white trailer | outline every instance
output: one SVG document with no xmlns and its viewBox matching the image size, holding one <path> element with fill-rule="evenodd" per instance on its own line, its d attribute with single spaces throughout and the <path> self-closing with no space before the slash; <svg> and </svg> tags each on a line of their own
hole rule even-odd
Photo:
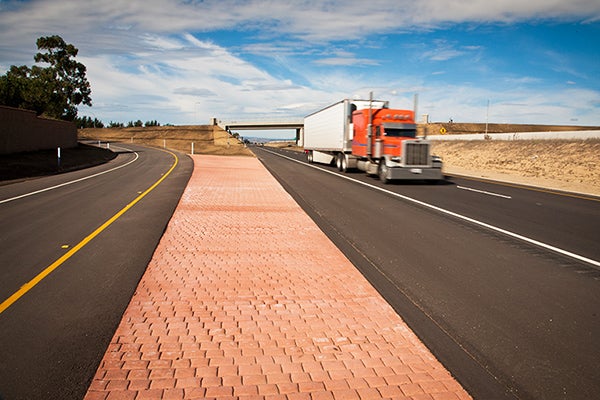
<svg viewBox="0 0 600 400">
<path fill-rule="evenodd" d="M 367 100 L 362 100 L 344 99 L 311 114 L 305 117 L 304 122 L 304 147 L 308 154 L 310 162 L 316 162 L 328 164 L 334 162 L 337 154 L 342 153 L 351 153 L 352 149 L 353 130 L 352 121 L 352 111 L 363 109 L 368 109 L 370 105 L 374 108 L 388 108 L 389 102 L 375 100 L 371 101 Z M 348 167 L 355 167 L 355 165 L 351 165 Z"/>
</svg>

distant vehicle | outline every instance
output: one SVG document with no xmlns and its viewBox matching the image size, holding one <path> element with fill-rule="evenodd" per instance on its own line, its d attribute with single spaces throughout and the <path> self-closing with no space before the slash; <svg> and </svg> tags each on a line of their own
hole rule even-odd
<svg viewBox="0 0 600 400">
<path fill-rule="evenodd" d="M 373 175 L 377 175 L 382 182 L 386 183 L 392 180 L 424 180 L 435 181 L 443 179 L 441 158 L 430 154 L 431 144 L 426 140 L 417 137 L 413 110 L 390 109 L 388 101 L 344 99 L 309 115 L 304 118 L 304 148 L 309 163 L 316 162 L 335 165 L 342 172 L 355 168 Z"/>
</svg>

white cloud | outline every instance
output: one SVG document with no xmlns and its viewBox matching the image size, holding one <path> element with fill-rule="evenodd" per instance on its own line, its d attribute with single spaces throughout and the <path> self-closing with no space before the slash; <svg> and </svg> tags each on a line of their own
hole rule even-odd
<svg viewBox="0 0 600 400">
<path fill-rule="evenodd" d="M 290 2 L 275 0 L 213 0 L 197 1 L 153 0 L 140 1 L 122 0 L 107 0 L 90 3 L 77 0 L 34 0 L 26 2 L 11 0 L 2 2 L 3 10 L 0 17 L 0 34 L 5 42 L 16 41 L 21 44 L 23 39 L 49 32 L 60 32 L 65 30 L 65 17 L 68 16 L 68 31 L 79 34 L 90 33 L 105 30 L 104 34 L 118 36 L 126 32 L 166 34 L 183 31 L 199 32 L 220 29 L 259 29 L 272 37 L 284 34 L 307 40 L 359 39 L 371 34 L 384 34 L 410 28 L 435 28 L 440 24 L 460 22 L 509 22 L 547 18 L 600 20 L 600 3 L 596 0 L 532 0 L 525 2 L 518 0 L 473 0 L 467 1 L 423 0 L 416 2 L 409 0 L 372 0 L 366 5 L 363 0 L 333 0 L 327 1 L 301 0 Z"/>
<path fill-rule="evenodd" d="M 511 78 L 505 78 L 504 81 L 505 82 L 509 84 L 523 84 L 540 83 L 542 80 L 539 78 L 535 77 L 523 76 L 525 77 Z"/>
<path fill-rule="evenodd" d="M 137 115 L 135 119 L 157 119 L 164 123 L 207 123 L 211 117 L 229 118 L 246 114 L 270 115 L 274 112 L 289 112 L 293 110 L 304 115 L 298 104 L 299 99 L 307 98 L 316 99 L 320 92 L 294 84 L 290 79 L 278 79 L 230 53 L 225 49 L 209 42 L 200 41 L 189 35 L 182 35 L 188 45 L 181 45 L 179 38 L 166 38 L 156 35 L 151 42 L 151 48 L 142 49 L 134 55 L 127 57 L 96 56 L 79 58 L 88 67 L 88 76 L 93 89 L 94 106 L 92 110 L 98 118 L 106 120 L 130 120 L 131 117 L 123 119 L 123 115 Z M 169 46 L 155 46 L 155 43 L 169 43 Z M 87 109 L 82 107 L 81 113 L 85 114 Z"/>
<path fill-rule="evenodd" d="M 180 87 L 173 90 L 173 94 L 178 94 L 192 96 L 197 97 L 216 96 L 216 94 L 212 91 L 208 89 L 204 88 L 190 87 Z"/>
<path fill-rule="evenodd" d="M 332 41 L 352 42 L 358 47 L 368 47 L 383 35 L 401 32 L 435 30 L 456 23 L 502 23 L 548 19 L 600 21 L 600 3 L 596 0 L 497 0 L 448 1 L 444 0 L 370 0 L 367 5 L 363 0 L 301 0 L 290 2 L 275 0 L 207 0 L 203 1 L 147 0 L 99 0 L 91 2 L 76 0 L 0 1 L 0 72 L 12 65 L 32 64 L 36 38 L 57 33 L 80 49 L 78 59 L 87 66 L 96 117 L 107 120 L 156 119 L 163 123 L 205 123 L 213 116 L 227 118 L 248 115 L 291 114 L 301 116 L 344 97 L 367 96 L 370 90 L 378 90 L 392 99 L 392 106 L 412 107 L 412 93 L 421 92 L 420 109 L 441 120 L 452 117 L 456 120 L 480 121 L 486 98 L 497 98 L 497 94 L 489 89 L 464 86 L 428 86 L 412 75 L 400 78 L 373 74 L 370 68 L 354 69 L 353 75 L 339 71 L 351 67 L 379 67 L 387 62 Z M 535 82 L 535 78 L 524 77 L 517 81 L 505 81 L 508 87 L 493 109 L 498 117 L 526 121 L 528 111 L 506 104 L 518 102 L 531 105 L 542 118 L 560 120 L 568 113 L 577 113 L 578 123 L 598 123 L 590 105 L 598 105 L 597 91 L 549 91 L 541 93 L 512 90 Z M 483 49 L 475 43 L 466 44 L 437 41 L 421 53 L 422 59 L 436 61 L 435 69 L 428 76 L 450 76 L 448 69 L 436 63 L 468 56 L 476 57 Z M 234 29 L 253 38 L 226 48 L 201 38 L 217 30 Z M 549 52 L 548 59 L 572 78 L 578 74 L 569 61 Z M 267 72 L 259 57 L 267 58 L 285 73 Z M 564 109 L 543 102 L 550 97 L 557 99 Z M 397 94 L 387 93 L 393 87 Z M 576 103 L 570 96 L 579 96 Z"/>
<path fill-rule="evenodd" d="M 527 89 L 509 89 L 499 92 L 483 88 L 451 86 L 444 87 L 424 87 L 419 96 L 419 114 L 429 114 L 431 122 L 440 121 L 447 121 L 451 118 L 456 122 L 484 122 L 488 117 L 490 123 L 534 123 L 543 124 L 568 125 L 572 123 L 572 119 L 577 118 L 577 123 L 583 125 L 598 125 L 597 108 L 600 103 L 600 94 L 593 90 L 569 88 L 561 90 L 554 88 L 549 88 L 543 91 Z M 487 106 L 490 101 L 489 114 Z"/>
<path fill-rule="evenodd" d="M 332 57 L 328 58 L 317 59 L 312 62 L 317 65 L 338 66 L 355 66 L 353 67 L 362 66 L 368 66 L 379 65 L 379 62 L 370 59 L 351 57 Z"/>
<path fill-rule="evenodd" d="M 434 61 L 445 61 L 463 56 L 469 54 L 476 54 L 482 49 L 481 46 L 462 46 L 457 43 L 453 43 L 443 40 L 438 39 L 433 42 L 434 49 L 423 51 L 420 56 L 420 59 Z"/>
</svg>

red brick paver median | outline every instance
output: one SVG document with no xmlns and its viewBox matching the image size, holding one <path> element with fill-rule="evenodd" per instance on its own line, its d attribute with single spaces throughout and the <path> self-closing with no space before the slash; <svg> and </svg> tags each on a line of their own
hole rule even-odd
<svg viewBox="0 0 600 400">
<path fill-rule="evenodd" d="M 401 319 L 256 159 L 243 157 L 194 156 L 195 169 L 187 188 L 110 344 L 88 391 L 86 399 L 179 399 L 214 398 L 315 400 L 368 399 L 465 399 L 470 397 L 433 356 Z"/>
</svg>

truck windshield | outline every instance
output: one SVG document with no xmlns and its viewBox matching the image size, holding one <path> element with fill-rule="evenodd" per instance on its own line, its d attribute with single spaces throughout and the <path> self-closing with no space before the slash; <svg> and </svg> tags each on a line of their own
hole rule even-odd
<svg viewBox="0 0 600 400">
<path fill-rule="evenodd" d="M 393 137 L 405 137 L 416 138 L 416 126 L 412 124 L 407 124 L 402 127 L 384 127 L 385 135 Z"/>
</svg>

